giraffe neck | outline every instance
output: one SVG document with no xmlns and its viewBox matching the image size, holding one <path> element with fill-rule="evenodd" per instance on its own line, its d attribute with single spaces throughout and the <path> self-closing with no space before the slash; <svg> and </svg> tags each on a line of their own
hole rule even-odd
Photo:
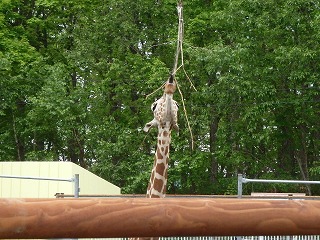
<svg viewBox="0 0 320 240">
<path fill-rule="evenodd" d="M 163 198 L 165 197 L 167 181 L 167 176 L 169 157 L 169 151 L 171 139 L 171 134 L 170 123 L 166 123 L 165 126 L 159 126 L 158 129 L 157 149 L 155 153 L 155 157 L 153 166 L 147 191 L 147 198 Z"/>
</svg>

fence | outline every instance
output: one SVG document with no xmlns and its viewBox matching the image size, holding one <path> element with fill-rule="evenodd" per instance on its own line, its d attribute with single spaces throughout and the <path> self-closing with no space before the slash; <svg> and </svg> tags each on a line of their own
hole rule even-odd
<svg viewBox="0 0 320 240">
<path fill-rule="evenodd" d="M 165 236 L 182 236 L 173 238 L 161 238 L 161 240 L 289 240 L 319 240 L 320 230 L 319 226 L 320 218 L 320 201 L 303 200 L 291 201 L 264 200 L 196 198 L 188 199 L 159 199 L 111 198 L 105 199 L 0 199 L 0 226 L 6 226 L 0 230 L 0 238 L 10 239 L 27 238 L 65 238 L 70 237 L 87 238 L 98 237 Z M 238 196 L 242 197 L 242 184 L 249 182 L 268 182 L 287 183 L 320 184 L 320 181 L 304 181 L 247 179 L 239 175 L 238 182 Z M 46 178 L 15 176 L 0 176 L 4 178 L 13 178 L 75 182 L 75 196 L 79 198 L 79 176 L 70 179 Z M 247 237 L 232 237 L 245 235 Z M 182 237 L 186 235 L 192 237 Z"/>
<path fill-rule="evenodd" d="M 259 179 L 250 179 L 243 177 L 243 175 L 242 174 L 238 174 L 238 198 L 242 198 L 243 184 L 252 182 L 253 183 L 278 183 L 297 184 L 320 184 L 320 181 L 311 181 L 293 180 L 277 180 Z"/>
<path fill-rule="evenodd" d="M 320 236 L 316 235 L 303 235 L 299 236 L 244 236 L 240 237 L 230 236 L 210 236 L 190 237 L 160 237 L 159 240 L 240 240 L 238 239 L 245 240 L 320 240 Z M 130 240 L 130 238 L 89 238 L 87 239 L 82 239 L 85 240 Z"/>
<path fill-rule="evenodd" d="M 279 200 L 216 199 L 142 199 L 122 198 L 119 199 L 0 199 L 0 226 L 4 226 L 0 232 L 0 239 L 13 239 L 30 238 L 37 239 L 60 238 L 96 238 L 109 237 L 113 238 L 130 237 L 184 236 L 255 236 L 320 235 L 320 201 L 300 200 L 285 201 Z"/>
<path fill-rule="evenodd" d="M 320 236 L 316 235 L 302 235 L 298 236 L 244 236 L 240 237 L 230 236 L 210 236 L 190 237 L 160 237 L 159 240 L 240 240 L 238 239 L 245 240 L 320 240 Z M 89 238 L 87 239 L 82 239 L 85 240 L 130 240 L 130 238 Z"/>
<path fill-rule="evenodd" d="M 53 178 L 38 177 L 22 176 L 14 176 L 4 175 L 0 175 L 0 178 L 4 178 L 21 179 L 36 180 L 53 181 L 60 181 L 73 182 L 74 184 L 74 196 L 75 198 L 79 198 L 79 194 L 80 190 L 79 185 L 79 174 L 75 174 L 74 177 L 70 178 L 71 179 Z"/>
<path fill-rule="evenodd" d="M 174 237 L 160 238 L 160 240 L 238 240 L 239 238 L 243 240 L 320 240 L 320 236 L 316 235 L 303 235 L 299 236 L 251 236 L 233 237 L 231 236 L 215 237 Z"/>
</svg>

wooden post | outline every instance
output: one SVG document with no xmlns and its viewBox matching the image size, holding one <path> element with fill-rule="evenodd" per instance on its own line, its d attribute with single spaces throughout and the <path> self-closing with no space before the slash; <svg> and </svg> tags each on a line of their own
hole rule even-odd
<svg viewBox="0 0 320 240">
<path fill-rule="evenodd" d="M 0 199 L 0 239 L 55 238 L 91 238 L 114 237 L 199 236 L 242 236 L 247 235 L 251 236 L 274 235 L 320 235 L 320 201 L 300 200 L 263 200 L 223 199 L 142 199 L 115 198 L 111 199 Z"/>
</svg>

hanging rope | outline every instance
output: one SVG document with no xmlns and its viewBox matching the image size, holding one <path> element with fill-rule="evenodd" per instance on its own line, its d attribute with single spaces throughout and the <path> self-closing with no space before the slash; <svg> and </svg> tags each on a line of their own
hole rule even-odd
<svg viewBox="0 0 320 240">
<path fill-rule="evenodd" d="M 186 120 L 190 134 L 191 138 L 191 148 L 193 151 L 194 147 L 194 143 L 192 130 L 188 118 L 186 109 L 183 95 L 178 83 L 175 77 L 176 74 L 179 69 L 182 68 L 184 73 L 191 85 L 194 90 L 197 91 L 195 87 L 189 77 L 184 67 L 183 45 L 184 28 L 183 11 L 183 4 L 182 0 L 179 0 L 177 4 L 178 20 L 178 27 L 177 44 L 173 68 L 168 79 L 168 81 L 172 83 L 174 80 L 175 82 L 178 90 L 181 97 L 183 108 L 185 115 Z M 165 82 L 163 85 L 156 90 L 150 94 L 149 94 L 145 97 L 147 98 L 152 95 L 156 92 L 163 88 L 165 84 Z M 181 58 L 181 62 L 179 66 L 178 67 L 179 61 L 179 57 Z"/>
<path fill-rule="evenodd" d="M 184 67 L 183 45 L 184 28 L 183 11 L 183 4 L 182 0 L 179 0 L 178 5 L 177 3 L 178 21 L 178 27 L 177 44 L 175 58 L 173 67 L 170 78 L 171 76 L 174 80 L 176 72 L 181 68 L 183 69 L 184 73 L 194 90 L 197 91 L 195 87 L 189 77 Z M 178 68 L 179 56 L 181 57 L 181 63 Z"/>
<path fill-rule="evenodd" d="M 183 5 L 182 0 L 179 0 L 178 5 L 177 3 L 178 21 L 178 29 L 177 44 L 175 58 L 173 67 L 169 81 L 174 79 L 176 83 L 177 87 L 178 90 L 181 97 L 183 109 L 184 111 L 186 120 L 190 134 L 191 140 L 191 148 L 193 151 L 194 147 L 194 144 L 193 135 L 186 109 L 183 95 L 178 83 L 175 79 L 175 75 L 177 71 L 181 68 L 182 68 L 191 85 L 194 89 L 196 92 L 196 90 L 185 70 L 184 68 L 183 47 L 184 26 L 183 13 Z M 181 57 L 181 63 L 178 68 L 179 56 Z"/>
<path fill-rule="evenodd" d="M 179 58 L 180 52 L 181 54 L 181 60 L 183 64 L 183 59 L 182 48 L 184 27 L 183 18 L 183 5 L 181 0 L 180 0 L 177 5 L 178 19 L 178 30 L 177 45 L 175 59 L 173 68 L 171 73 L 174 79 L 177 70 Z"/>
</svg>

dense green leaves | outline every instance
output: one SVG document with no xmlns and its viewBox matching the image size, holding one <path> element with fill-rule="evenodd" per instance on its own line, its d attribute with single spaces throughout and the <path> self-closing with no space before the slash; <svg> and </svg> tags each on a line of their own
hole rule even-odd
<svg viewBox="0 0 320 240">
<path fill-rule="evenodd" d="M 119 186 L 127 193 L 144 193 L 152 164 L 157 131 L 146 134 L 142 131 L 144 124 L 153 118 L 149 107 L 154 98 L 162 95 L 160 90 L 146 100 L 147 95 L 157 89 L 166 79 L 173 64 L 177 30 L 176 1 L 125 1 L 119 0 L 89 1 L 33 0 L 29 1 L 8 0 L 0 2 L 0 161 L 50 160 L 71 161 L 81 165 Z M 180 107 L 179 119 L 180 135 L 173 133 L 168 189 L 168 193 L 236 194 L 236 175 L 242 173 L 254 178 L 316 179 L 320 169 L 320 128 L 318 120 L 320 116 L 319 77 L 320 1 L 302 0 L 260 1 L 256 0 L 206 1 L 193 0 L 184 2 L 185 37 L 184 42 L 184 65 L 198 91 L 192 89 L 182 70 L 177 73 L 194 136 L 195 150 L 191 151 L 191 140 L 184 113 Z M 245 191 L 301 191 L 319 193 L 320 189 L 307 187 L 279 185 L 257 185 L 248 185 Z M 175 99 L 181 103 L 181 96 L 176 92 Z"/>
</svg>

